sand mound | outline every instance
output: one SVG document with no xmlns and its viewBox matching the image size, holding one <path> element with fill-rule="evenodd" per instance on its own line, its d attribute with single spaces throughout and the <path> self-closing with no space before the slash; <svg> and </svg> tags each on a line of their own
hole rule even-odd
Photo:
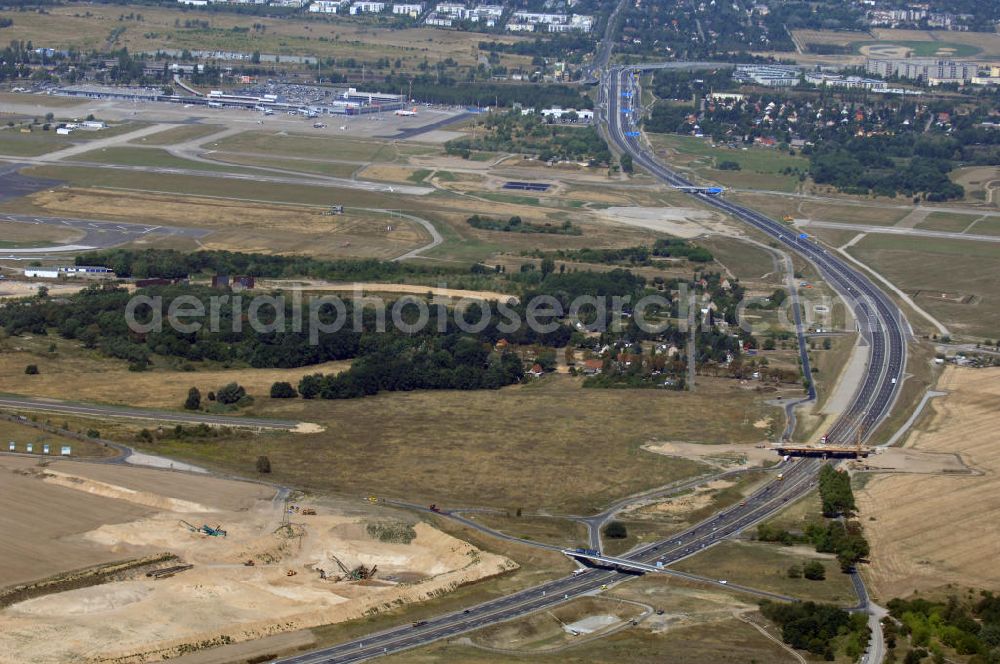
<svg viewBox="0 0 1000 664">
<path fill-rule="evenodd" d="M 12 612 L 29 615 L 62 616 L 69 616 L 98 613 L 117 610 L 144 600 L 151 593 L 151 587 L 138 581 L 132 581 L 114 584 L 108 588 L 97 586 L 67 591 L 56 595 L 45 596 L 25 601 L 10 607 Z"/>
</svg>

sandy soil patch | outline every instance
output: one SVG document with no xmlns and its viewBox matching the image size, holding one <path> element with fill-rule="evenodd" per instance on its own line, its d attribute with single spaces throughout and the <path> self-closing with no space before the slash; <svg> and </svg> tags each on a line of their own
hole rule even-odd
<svg viewBox="0 0 1000 664">
<path fill-rule="evenodd" d="M 463 298 L 479 300 L 518 302 L 518 298 L 512 295 L 493 291 L 477 291 L 418 285 L 369 282 L 345 283 L 337 283 L 313 280 L 297 280 L 293 282 L 276 280 L 262 280 L 257 283 L 262 287 L 273 288 L 284 288 L 297 287 L 310 291 L 333 292 L 350 292 L 359 291 L 363 294 L 380 293 L 397 293 L 424 296 L 428 293 L 438 297 L 459 299 Z"/>
<path fill-rule="evenodd" d="M 88 286 L 91 282 L 82 282 L 63 283 L 52 281 L 15 281 L 6 279 L 0 282 L 0 298 L 19 298 L 37 295 L 39 288 L 44 286 L 52 296 L 73 294 Z"/>
<path fill-rule="evenodd" d="M 463 132 L 437 129 L 439 130 L 432 130 L 411 136 L 408 140 L 414 142 L 439 144 L 443 144 L 451 140 L 461 138 L 465 136 Z"/>
<path fill-rule="evenodd" d="M 882 450 L 879 454 L 870 457 L 862 462 L 865 469 L 887 472 L 931 474 L 955 474 L 964 475 L 980 473 L 966 465 L 963 461 L 960 453 L 946 452 L 933 452 L 908 448 L 893 447 Z"/>
<path fill-rule="evenodd" d="M 81 500 L 98 495 L 106 505 L 142 506 L 149 509 L 123 513 L 121 518 L 77 527 L 73 543 L 126 558 L 138 551 L 169 551 L 195 567 L 169 578 L 153 580 L 139 574 L 108 583 L 38 597 L 12 605 L 0 613 L 0 662 L 95 662 L 115 658 L 121 662 L 157 661 L 184 652 L 195 644 L 219 644 L 224 637 L 239 642 L 354 618 L 395 604 L 417 601 L 464 584 L 517 567 L 511 560 L 481 551 L 422 522 L 413 525 L 414 539 L 407 544 L 382 542 L 368 535 L 365 517 L 339 515 L 319 507 L 317 516 L 292 515 L 290 525 L 282 526 L 281 505 L 259 496 L 262 487 L 243 488 L 242 506 L 230 509 L 78 475 L 62 470 L 46 470 L 37 478 L 20 477 L 51 492 L 68 491 Z M 160 474 L 161 488 L 176 478 L 213 487 L 218 480 L 147 470 L 112 468 L 103 470 L 133 478 Z M 374 581 L 346 581 L 342 570 L 362 565 L 379 567 Z M 209 537 L 188 527 L 205 523 L 226 529 L 227 537 Z M 72 516 L 74 510 L 68 503 L 64 510 Z"/>
<path fill-rule="evenodd" d="M 415 169 L 391 164 L 374 164 L 366 167 L 358 174 L 364 179 L 369 180 L 412 183 L 408 179 L 415 171 Z"/>
<path fill-rule="evenodd" d="M 722 468 L 744 465 L 759 466 L 769 465 L 778 461 L 780 457 L 766 445 L 730 444 L 713 445 L 683 442 L 656 442 L 644 444 L 642 449 L 659 454 L 698 461 Z M 767 427 L 771 423 L 766 418 L 754 423 L 755 428 Z"/>
<path fill-rule="evenodd" d="M 952 583 L 964 586 L 995 589 L 1000 586 L 1000 569 L 995 562 L 1000 554 L 1000 522 L 994 517 L 1000 505 L 1000 442 L 995 433 L 1000 420 L 1000 369 L 966 369 L 947 367 L 937 387 L 950 393 L 929 402 L 930 418 L 907 438 L 903 450 L 960 456 L 965 465 L 983 474 L 874 476 L 858 494 L 860 512 L 875 519 L 864 523 L 874 551 L 869 573 L 876 593 L 885 599 Z"/>
<path fill-rule="evenodd" d="M 626 225 L 639 227 L 666 233 L 683 238 L 692 238 L 707 234 L 720 233 L 732 235 L 734 230 L 712 212 L 691 208 L 631 207 L 610 207 L 595 213 L 600 217 Z"/>
<path fill-rule="evenodd" d="M 718 491 L 731 487 L 736 482 L 728 480 L 716 480 L 699 486 L 690 492 L 664 500 L 658 500 L 645 503 L 639 503 L 621 513 L 621 518 L 634 520 L 651 519 L 671 519 L 682 518 L 686 515 L 709 506 L 713 501 Z"/>
</svg>

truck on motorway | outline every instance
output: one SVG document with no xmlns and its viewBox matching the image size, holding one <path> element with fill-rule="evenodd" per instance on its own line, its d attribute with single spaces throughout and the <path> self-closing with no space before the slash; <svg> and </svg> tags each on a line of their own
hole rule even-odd
<svg viewBox="0 0 1000 664">
<path fill-rule="evenodd" d="M 600 552 L 594 549 L 582 548 L 577 547 L 574 551 L 579 554 L 586 555 L 595 556 L 599 556 Z"/>
</svg>

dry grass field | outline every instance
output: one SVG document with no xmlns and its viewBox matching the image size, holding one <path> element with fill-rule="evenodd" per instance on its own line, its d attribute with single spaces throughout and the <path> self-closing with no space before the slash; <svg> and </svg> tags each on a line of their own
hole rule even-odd
<svg viewBox="0 0 1000 664">
<path fill-rule="evenodd" d="M 959 240 L 935 240 L 879 235 L 869 235 L 849 249 L 849 253 L 877 271 L 913 298 L 916 303 L 945 324 L 953 334 L 975 338 L 994 338 L 1000 326 L 1000 308 L 996 299 L 995 276 L 1000 268 L 1000 248 L 993 244 Z"/>
<path fill-rule="evenodd" d="M 972 166 L 955 169 L 949 176 L 953 181 L 963 186 L 965 190 L 965 204 L 972 203 L 984 204 L 995 210 L 1000 204 L 1000 198 L 997 194 L 997 190 L 1000 186 L 1000 175 L 995 167 L 987 166 Z"/>
<path fill-rule="evenodd" d="M 220 50 L 272 54 L 348 58 L 371 61 L 384 57 L 403 60 L 403 70 L 415 71 L 417 65 L 425 59 L 432 63 L 451 57 L 460 64 L 475 65 L 480 34 L 421 28 L 397 30 L 367 26 L 338 16 L 331 20 L 319 20 L 315 17 L 286 19 L 152 7 L 142 7 L 142 20 L 119 20 L 124 13 L 119 7 L 71 3 L 40 14 L 25 12 L 1 12 L 0 16 L 14 17 L 18 38 L 58 48 L 74 47 L 81 51 L 100 50 L 109 46 L 117 49 L 126 48 L 131 52 L 155 52 L 162 49 Z M 530 58 L 505 56 L 504 63 L 509 65 L 530 64 Z M 507 35 L 496 35 L 496 40 L 511 43 L 524 39 Z M 186 21 L 205 21 L 210 27 L 184 27 Z M 124 31 L 109 45 L 111 32 L 122 27 Z M 265 26 L 264 30 L 252 30 L 254 24 Z M 233 28 L 248 28 L 247 33 Z"/>
<path fill-rule="evenodd" d="M 1000 454 L 996 432 L 1000 419 L 1000 369 L 965 369 L 948 366 L 937 385 L 949 395 L 933 399 L 915 431 L 905 440 L 904 447 L 922 451 L 959 454 L 964 462 L 977 472 L 973 475 L 873 475 L 857 493 L 860 511 L 872 518 L 864 523 L 873 551 L 872 562 L 867 572 L 876 595 L 883 600 L 939 587 L 949 583 L 965 587 L 996 589 L 1000 584 L 1000 569 L 996 564 L 1000 534 L 1000 522 L 995 518 L 1000 490 L 997 482 Z"/>
<path fill-rule="evenodd" d="M 835 557 L 831 554 L 818 554 L 810 546 L 798 546 L 788 547 L 777 544 L 750 542 L 728 541 L 717 545 L 693 557 L 680 562 L 675 567 L 680 570 L 783 594 L 800 599 L 833 603 L 845 607 L 855 605 L 857 600 L 849 575 L 841 573 Z M 787 576 L 789 566 L 802 564 L 814 560 L 821 561 L 826 569 L 826 578 L 820 582 L 802 578 L 792 579 Z"/>
<path fill-rule="evenodd" d="M 203 124 L 187 124 L 178 126 L 150 135 L 144 136 L 128 142 L 133 144 L 147 146 L 168 146 L 197 139 L 217 133 L 225 129 L 223 125 Z"/>
<path fill-rule="evenodd" d="M 191 195 L 180 197 L 168 194 L 69 187 L 37 193 L 9 204 L 18 211 L 57 216 L 82 216 L 99 219 L 177 226 L 189 226 L 212 230 L 212 234 L 200 240 L 200 246 L 210 249 L 225 249 L 264 253 L 297 252 L 326 257 L 349 256 L 392 258 L 431 241 L 425 229 L 412 221 L 390 217 L 381 213 L 352 210 L 341 216 L 324 216 L 324 208 L 317 205 L 268 203 L 263 201 L 242 201 Z M 328 190 L 328 201 L 339 200 L 340 190 Z M 142 242 L 156 242 L 156 236 L 147 236 Z"/>
<path fill-rule="evenodd" d="M 546 653 L 528 648 L 511 652 L 499 652 L 473 646 L 496 635 L 498 628 L 472 633 L 470 642 L 458 639 L 391 656 L 384 661 L 394 664 L 521 662 L 552 664 L 591 664 L 611 662 L 633 662 L 637 664 L 661 664 L 667 656 L 672 664 L 745 664 L 749 662 L 765 662 L 769 664 L 789 664 L 800 661 L 772 638 L 780 641 L 772 629 L 770 639 L 737 617 L 756 616 L 756 605 L 743 596 L 697 587 L 660 575 L 646 575 L 611 589 L 606 597 L 650 605 L 663 610 L 663 615 L 652 615 L 633 627 L 603 638 Z M 537 617 L 512 622 L 502 629 L 510 644 L 505 647 L 518 649 L 520 641 L 548 636 L 554 642 L 557 634 Z M 585 606 L 591 614 L 604 613 L 600 604 Z M 550 644 L 558 648 L 559 642 Z M 758 616 L 756 622 L 764 623 Z"/>
<path fill-rule="evenodd" d="M 201 465 L 245 469 L 249 459 L 265 453 L 271 458 L 275 480 L 298 486 L 358 496 L 373 494 L 453 507 L 486 506 L 504 509 L 579 514 L 592 513 L 616 498 L 702 472 L 705 467 L 695 462 L 665 457 L 641 450 L 642 444 L 655 437 L 709 443 L 759 442 L 762 434 L 751 423 L 773 412 L 758 395 L 729 380 L 704 379 L 698 393 L 663 392 L 656 390 L 610 390 L 582 389 L 579 380 L 566 376 L 552 376 L 533 384 L 494 391 L 423 391 L 341 401 L 304 401 L 268 402 L 252 409 L 257 415 L 302 419 L 327 425 L 326 433 L 310 435 L 276 435 L 230 443 L 174 442 L 157 444 L 156 449 Z M 728 404 L 725 409 L 714 408 L 720 401 Z"/>
<path fill-rule="evenodd" d="M 366 140 L 342 137 L 330 137 L 282 132 L 248 131 L 205 144 L 203 148 L 224 153 L 248 153 L 261 155 L 355 161 L 360 162 L 389 162 L 398 161 L 410 156 L 431 155 L 441 152 L 438 148 L 378 140 Z"/>
<path fill-rule="evenodd" d="M 16 453 L 26 453 L 26 445 L 30 442 L 33 446 L 33 454 L 43 457 L 43 445 L 50 444 L 50 456 L 59 456 L 61 445 L 69 445 L 72 449 L 72 457 L 100 458 L 112 456 L 116 453 L 113 449 L 89 440 L 85 441 L 53 434 L 26 424 L 0 419 L 0 442 L 2 451 L 8 451 L 7 442 L 16 442 Z M 49 423 L 55 426 L 59 426 L 63 423 L 61 419 L 54 420 L 38 417 L 39 421 Z"/>
<path fill-rule="evenodd" d="M 254 398 L 267 398 L 272 382 L 287 381 L 296 384 L 303 375 L 319 372 L 336 373 L 347 367 L 349 362 L 332 362 L 321 365 L 292 369 L 212 369 L 196 371 L 161 369 L 144 372 L 129 372 L 124 361 L 106 358 L 53 335 L 45 338 L 0 338 L 0 392 L 42 397 L 157 408 L 179 409 L 191 386 L 199 387 L 203 396 L 230 382 L 239 382 Z M 24 366 L 35 363 L 39 369 L 39 375 L 24 376 Z M 57 350 L 53 354 L 48 352 L 49 343 L 55 343 Z M 71 393 L 67 393 L 67 384 L 71 381 L 76 385 Z"/>
</svg>

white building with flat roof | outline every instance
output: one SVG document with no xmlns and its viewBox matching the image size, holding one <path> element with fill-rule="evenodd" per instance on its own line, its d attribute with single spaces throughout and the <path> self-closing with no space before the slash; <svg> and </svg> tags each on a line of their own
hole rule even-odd
<svg viewBox="0 0 1000 664">
<path fill-rule="evenodd" d="M 408 16 L 412 18 L 418 17 L 424 10 L 424 3 L 401 3 L 401 4 L 392 4 L 392 14 Z"/>
<path fill-rule="evenodd" d="M 376 2 L 369 0 L 355 0 L 350 8 L 350 14 L 355 15 L 365 13 L 380 13 L 384 11 L 387 6 L 385 2 Z"/>
<path fill-rule="evenodd" d="M 337 14 L 340 9 L 346 5 L 345 0 L 315 0 L 308 6 L 308 11 L 312 13 Z"/>
</svg>

